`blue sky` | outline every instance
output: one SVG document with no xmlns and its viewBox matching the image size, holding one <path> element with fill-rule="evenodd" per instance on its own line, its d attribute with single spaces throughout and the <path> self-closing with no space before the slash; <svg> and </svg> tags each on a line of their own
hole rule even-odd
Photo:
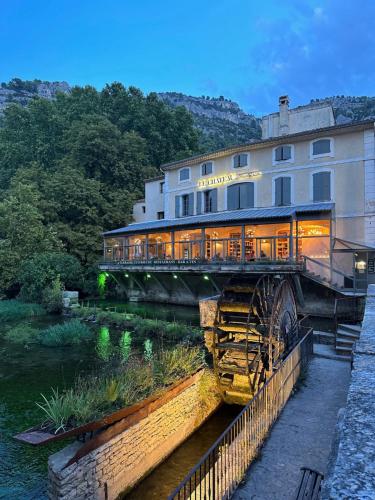
<svg viewBox="0 0 375 500">
<path fill-rule="evenodd" d="M 235 100 L 247 111 L 259 115 L 276 110 L 278 96 L 287 93 L 293 106 L 306 103 L 312 98 L 334 95 L 375 95 L 375 0 L 188 0 L 106 0 L 0 0 L 0 81 L 6 81 L 15 76 L 25 79 L 63 80 L 80 85 L 91 84 L 100 89 L 107 82 L 120 81 L 126 85 L 136 85 L 144 91 L 178 91 L 192 95 L 224 96 Z"/>
</svg>

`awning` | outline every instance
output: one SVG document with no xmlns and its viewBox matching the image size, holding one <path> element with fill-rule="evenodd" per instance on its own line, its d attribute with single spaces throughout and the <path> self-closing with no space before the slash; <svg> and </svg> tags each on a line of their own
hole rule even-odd
<svg viewBox="0 0 375 500">
<path fill-rule="evenodd" d="M 103 233 L 105 236 L 154 230 L 169 229 L 190 226 L 202 226 L 215 223 L 263 220 L 266 221 L 287 218 L 303 213 L 313 213 L 330 212 L 334 207 L 334 203 L 314 203 L 306 205 L 265 208 L 246 209 L 220 212 L 172 219 L 167 219 L 136 223 L 117 229 Z"/>
</svg>

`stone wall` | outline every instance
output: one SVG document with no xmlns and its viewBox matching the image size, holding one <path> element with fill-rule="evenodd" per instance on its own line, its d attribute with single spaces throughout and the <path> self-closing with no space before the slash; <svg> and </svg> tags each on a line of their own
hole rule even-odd
<svg viewBox="0 0 375 500">
<path fill-rule="evenodd" d="M 364 316 L 360 338 L 356 343 L 353 353 L 353 363 L 352 376 L 346 406 L 340 413 L 330 470 L 324 485 L 322 495 L 323 499 L 339 500 L 346 498 L 353 500 L 375 499 L 375 285 L 369 285 Z"/>
<path fill-rule="evenodd" d="M 68 467 L 64 468 L 68 462 L 83 445 L 77 441 L 49 458 L 49 498 L 65 500 L 80 499 L 114 499 L 122 492 L 128 490 L 155 467 L 200 426 L 203 422 L 220 404 L 220 399 L 214 389 L 213 377 L 203 370 L 192 376 L 190 385 L 160 407 L 156 403 L 154 412 L 152 405 L 143 411 L 144 418 L 138 419 L 133 415 L 129 427 L 106 443 L 86 455 Z"/>
</svg>

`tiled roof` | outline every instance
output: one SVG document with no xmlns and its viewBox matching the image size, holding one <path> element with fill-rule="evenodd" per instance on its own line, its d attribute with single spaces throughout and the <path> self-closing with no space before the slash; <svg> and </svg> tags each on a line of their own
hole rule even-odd
<svg viewBox="0 0 375 500">
<path fill-rule="evenodd" d="M 168 229 L 196 225 L 201 226 L 207 224 L 227 222 L 261 220 L 288 218 L 295 214 L 302 213 L 309 213 L 326 212 L 331 211 L 334 207 L 334 203 L 315 203 L 306 205 L 265 208 L 247 209 L 220 212 L 172 219 L 157 220 L 131 224 L 127 226 L 103 233 L 107 236 L 126 233 L 132 233 L 142 231 Z"/>
</svg>

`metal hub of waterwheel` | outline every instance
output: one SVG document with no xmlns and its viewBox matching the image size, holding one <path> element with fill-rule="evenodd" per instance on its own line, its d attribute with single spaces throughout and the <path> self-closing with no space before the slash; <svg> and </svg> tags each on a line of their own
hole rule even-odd
<svg viewBox="0 0 375 500">
<path fill-rule="evenodd" d="M 292 286 L 287 278 L 282 278 L 264 274 L 256 283 L 249 283 L 246 279 L 234 278 L 225 286 L 218 301 L 211 350 L 213 354 L 215 374 L 224 399 L 228 403 L 246 404 L 277 367 L 296 342 L 298 335 L 296 302 Z"/>
</svg>

